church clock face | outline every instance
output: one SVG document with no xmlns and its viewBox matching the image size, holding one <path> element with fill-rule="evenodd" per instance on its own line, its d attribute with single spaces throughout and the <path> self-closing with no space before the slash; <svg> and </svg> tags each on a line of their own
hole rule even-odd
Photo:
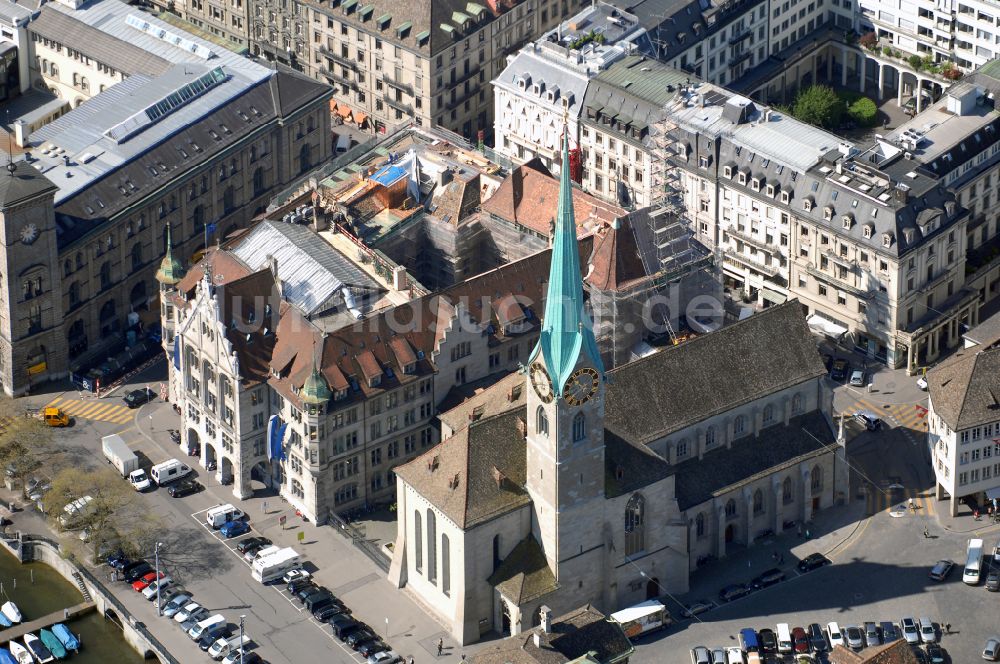
<svg viewBox="0 0 1000 664">
<path fill-rule="evenodd" d="M 598 393 L 600 377 L 598 373 L 594 368 L 588 367 L 584 367 L 575 371 L 569 378 L 566 383 L 564 390 L 565 398 L 568 404 L 575 406 L 579 406 L 593 398 Z"/>
<path fill-rule="evenodd" d="M 545 403 L 549 403 L 553 401 L 554 394 L 552 382 L 546 369 L 542 364 L 536 362 L 530 366 L 530 377 L 533 388 L 541 401 Z"/>
<path fill-rule="evenodd" d="M 20 239 L 23 244 L 28 245 L 32 244 L 37 239 L 39 232 L 36 225 L 30 223 L 22 228 L 20 235 Z"/>
</svg>

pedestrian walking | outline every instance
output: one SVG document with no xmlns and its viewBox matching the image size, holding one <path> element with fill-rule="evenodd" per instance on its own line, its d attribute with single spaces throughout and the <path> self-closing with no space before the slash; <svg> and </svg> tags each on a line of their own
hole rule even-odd
<svg viewBox="0 0 1000 664">
<path fill-rule="evenodd" d="M 69 618 L 69 610 L 68 608 L 64 608 L 64 621 L 67 621 Z"/>
<path fill-rule="evenodd" d="M 267 502 L 266 500 L 262 502 L 262 512 L 265 514 L 267 514 Z"/>
<path fill-rule="evenodd" d="M 462 653 L 461 658 L 462 663 L 464 664 L 466 660 L 466 654 L 464 653 Z"/>
<path fill-rule="evenodd" d="M 951 634 L 951 627 L 950 623 L 946 623 L 945 626 L 945 633 L 947 634 Z"/>
<path fill-rule="evenodd" d="M 929 538 L 929 532 L 927 527 L 925 526 L 923 530 L 923 537 L 925 538 Z"/>
<path fill-rule="evenodd" d="M 414 659 L 412 655 L 408 657 L 408 661 L 407 664 L 414 664 Z"/>
<path fill-rule="evenodd" d="M 914 500 L 912 497 L 908 499 L 908 506 L 911 511 L 915 511 L 915 505 Z"/>
<path fill-rule="evenodd" d="M 443 638 L 439 638 L 439 640 L 437 644 L 437 654 L 439 657 L 442 655 L 443 649 Z"/>
</svg>

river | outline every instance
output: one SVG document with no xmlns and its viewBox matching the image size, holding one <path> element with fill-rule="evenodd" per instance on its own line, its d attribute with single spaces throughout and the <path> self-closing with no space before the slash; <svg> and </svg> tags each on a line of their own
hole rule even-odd
<svg viewBox="0 0 1000 664">
<path fill-rule="evenodd" d="M 25 622 L 79 603 L 83 601 L 78 589 L 50 567 L 42 563 L 21 564 L 8 552 L 0 552 L 0 599 L 14 601 L 20 609 Z M 75 664 L 106 664 L 110 662 L 126 664 L 137 664 L 143 661 L 142 657 L 126 643 L 119 628 L 106 620 L 97 610 L 68 622 L 67 626 L 81 638 L 82 647 L 80 653 L 70 657 L 66 660 Z"/>
</svg>

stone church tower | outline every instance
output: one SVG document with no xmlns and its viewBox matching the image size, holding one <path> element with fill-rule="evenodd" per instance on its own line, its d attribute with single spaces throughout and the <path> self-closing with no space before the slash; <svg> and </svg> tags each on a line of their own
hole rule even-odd
<svg viewBox="0 0 1000 664">
<path fill-rule="evenodd" d="M 27 392 L 32 385 L 66 375 L 68 368 L 65 340 L 57 340 L 62 333 L 62 290 L 54 209 L 54 197 L 57 187 L 24 160 L 8 164 L 0 174 L 0 221 L 2 225 L 3 247 L 0 253 L 0 380 L 2 387 L 16 396 Z"/>
<path fill-rule="evenodd" d="M 552 257 L 541 335 L 528 363 L 526 486 L 533 503 L 533 532 L 557 581 L 563 576 L 577 580 L 576 568 L 596 570 L 595 561 L 589 559 L 590 552 L 599 557 L 603 548 L 602 529 L 595 526 L 595 516 L 602 514 L 605 482 L 604 409 L 604 370 L 592 328 L 592 323 L 584 305 L 579 251 L 568 168 L 563 167 L 553 241 Z M 563 163 L 569 163 L 568 137 L 563 138 Z M 571 560 L 584 564 L 566 567 L 565 562 Z"/>
</svg>

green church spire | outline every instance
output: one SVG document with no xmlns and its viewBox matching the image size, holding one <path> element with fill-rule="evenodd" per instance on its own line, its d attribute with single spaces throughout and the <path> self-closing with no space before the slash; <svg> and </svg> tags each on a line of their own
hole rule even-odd
<svg viewBox="0 0 1000 664">
<path fill-rule="evenodd" d="M 182 264 L 173 256 L 172 252 L 171 231 L 169 223 L 166 228 L 166 252 L 161 262 L 159 269 L 156 274 L 156 279 L 162 284 L 173 286 L 179 282 L 184 275 L 184 270 Z"/>
<path fill-rule="evenodd" d="M 532 355 L 533 362 L 540 352 L 553 381 L 556 395 L 561 396 L 566 381 L 576 366 L 581 353 L 585 352 L 593 366 L 603 375 L 604 370 L 593 332 L 592 323 L 584 307 L 581 267 L 573 205 L 570 172 L 569 143 L 568 131 L 564 131 L 559 196 L 552 246 L 550 270 L 541 335 Z"/>
</svg>

